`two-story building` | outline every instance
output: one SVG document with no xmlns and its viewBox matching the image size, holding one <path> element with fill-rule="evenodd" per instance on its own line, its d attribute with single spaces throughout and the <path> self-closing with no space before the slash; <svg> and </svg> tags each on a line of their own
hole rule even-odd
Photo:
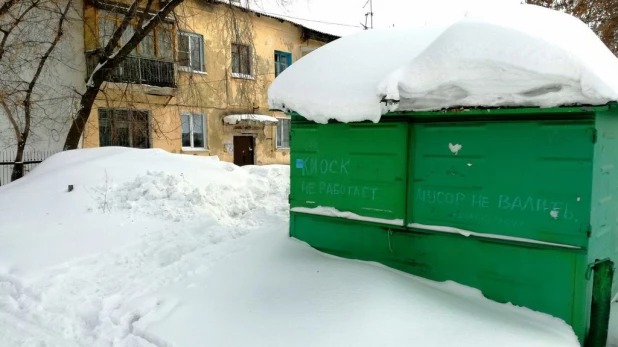
<svg viewBox="0 0 618 347">
<path fill-rule="evenodd" d="M 284 114 L 268 111 L 267 91 L 271 82 L 292 63 L 317 48 L 338 38 L 334 35 L 313 30 L 297 23 L 236 5 L 215 0 L 187 0 L 176 9 L 175 14 L 142 41 L 138 47 L 112 74 L 99 93 L 83 135 L 82 147 L 121 146 L 140 148 L 161 148 L 174 153 L 201 155 L 216 155 L 222 160 L 233 162 L 239 165 L 256 164 L 289 163 L 289 120 Z M 122 18 L 123 7 L 116 2 L 86 1 L 84 5 L 84 40 L 87 70 L 91 71 L 97 64 L 96 53 L 107 41 Z M 129 38 L 132 31 L 130 27 L 125 36 Z"/>
</svg>

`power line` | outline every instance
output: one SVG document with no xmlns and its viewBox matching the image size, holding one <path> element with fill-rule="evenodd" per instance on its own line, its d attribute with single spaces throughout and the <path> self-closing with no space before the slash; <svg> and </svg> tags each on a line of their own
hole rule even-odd
<svg viewBox="0 0 618 347">
<path fill-rule="evenodd" d="M 288 18 L 300 20 L 325 24 L 342 26 L 358 28 L 362 28 L 363 27 L 359 25 L 355 25 L 347 24 L 330 22 L 317 20 L 313 20 L 304 18 L 297 17 L 272 13 L 260 11 L 256 11 L 256 13 L 259 13 L 275 17 L 283 17 L 283 19 Z"/>
</svg>

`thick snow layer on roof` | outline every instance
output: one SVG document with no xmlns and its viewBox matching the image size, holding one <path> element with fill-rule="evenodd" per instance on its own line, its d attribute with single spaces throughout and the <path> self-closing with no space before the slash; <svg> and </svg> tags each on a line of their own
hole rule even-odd
<svg viewBox="0 0 618 347">
<path fill-rule="evenodd" d="M 276 79 L 269 91 L 270 107 L 295 111 L 317 123 L 333 119 L 345 122 L 369 120 L 376 121 L 387 111 L 406 111 L 431 110 L 459 106 L 531 106 L 550 107 L 574 104 L 604 104 L 618 99 L 618 60 L 584 23 L 567 14 L 531 5 L 518 5 L 473 12 L 467 17 L 443 29 L 419 28 L 365 32 L 338 40 L 318 50 L 290 67 Z M 389 109 L 379 102 L 384 98 L 396 101 Z"/>
<path fill-rule="evenodd" d="M 279 75 L 269 89 L 269 107 L 284 110 L 292 110 L 316 122 L 327 122 L 329 118 L 345 122 L 367 120 L 378 121 L 382 113 L 380 98 L 377 92 L 377 86 L 384 77 L 398 67 L 408 62 L 410 56 L 416 56 L 432 42 L 444 30 L 444 28 L 381 29 L 366 31 L 360 34 L 344 37 L 322 47 L 294 63 Z M 393 52 L 392 47 L 396 47 L 397 53 Z"/>
<path fill-rule="evenodd" d="M 251 121 L 261 123 L 277 123 L 278 119 L 270 116 L 255 114 L 239 114 L 237 115 L 230 115 L 223 118 L 224 123 L 227 124 L 234 125 L 241 121 Z"/>
</svg>

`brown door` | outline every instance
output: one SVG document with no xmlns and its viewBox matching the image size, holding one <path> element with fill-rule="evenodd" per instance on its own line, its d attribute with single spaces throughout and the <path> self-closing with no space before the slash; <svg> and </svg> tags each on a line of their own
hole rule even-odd
<svg viewBox="0 0 618 347">
<path fill-rule="evenodd" d="M 251 136 L 234 136 L 234 164 L 239 166 L 250 165 L 254 165 L 254 138 Z"/>
</svg>

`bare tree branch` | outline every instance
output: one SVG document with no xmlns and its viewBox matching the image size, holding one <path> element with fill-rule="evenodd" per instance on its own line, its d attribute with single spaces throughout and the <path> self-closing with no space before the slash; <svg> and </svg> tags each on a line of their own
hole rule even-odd
<svg viewBox="0 0 618 347">
<path fill-rule="evenodd" d="M 105 58 L 109 57 L 112 53 L 117 47 L 121 38 L 129 24 L 134 18 L 136 13 L 139 6 L 139 0 L 134 0 L 126 14 L 124 16 L 123 20 L 118 28 L 117 27 L 112 36 L 106 45 L 104 49 L 104 54 Z"/>
<path fill-rule="evenodd" d="M 1 31 L 4 35 L 1 42 L 0 40 L 0 62 L 4 56 L 6 44 L 13 30 L 19 26 L 22 22 L 27 14 L 32 10 L 38 6 L 41 0 L 34 0 L 29 7 L 14 20 L 9 28 L 5 30 L 0 28 L 0 33 Z"/>
<path fill-rule="evenodd" d="M 147 17 L 147 15 L 141 15 L 137 24 L 136 30 L 137 30 L 141 31 L 144 22 Z M 148 1 L 144 10 L 144 14 L 148 14 L 150 11 L 154 0 L 148 0 Z"/>
<path fill-rule="evenodd" d="M 132 36 L 116 53 L 112 53 L 120 38 L 137 12 L 137 8 L 140 2 L 139 0 L 134 0 L 129 10 L 124 17 L 121 25 L 115 32 L 112 38 L 106 46 L 104 54 L 100 59 L 98 67 L 94 69 L 90 77 L 85 91 L 82 96 L 79 109 L 71 125 L 65 142 L 64 149 L 77 149 L 78 145 L 90 115 L 96 97 L 100 90 L 103 83 L 117 66 L 123 62 L 126 58 L 150 32 L 166 18 L 184 0 L 169 0 L 156 14 L 152 15 L 147 11 L 142 11 L 140 20 L 141 24 L 134 32 Z M 148 6 L 153 5 L 149 0 Z M 110 42 L 115 39 L 116 43 Z M 147 19 L 142 19 L 145 17 L 150 17 Z"/>
<path fill-rule="evenodd" d="M 20 0 L 8 0 L 7 2 L 0 7 L 0 18 L 1 18 Z"/>
<path fill-rule="evenodd" d="M 12 126 L 15 133 L 16 140 L 19 142 L 21 141 L 21 132 L 19 126 L 13 113 L 10 109 L 5 100 L 2 100 L 0 103 L 2 104 L 3 108 L 8 119 Z"/>
<path fill-rule="evenodd" d="M 39 60 L 38 64 L 25 92 L 25 97 L 23 102 L 24 116 L 24 129 L 20 131 L 15 118 L 8 108 L 3 104 L 6 113 L 14 127 L 16 132 L 17 146 L 17 151 L 11 177 L 12 181 L 19 179 L 25 175 L 23 161 L 23 157 L 27 142 L 31 132 L 31 127 L 33 115 L 33 109 L 32 98 L 34 90 L 49 58 L 56 48 L 64 33 L 63 27 L 67 19 L 67 15 L 71 7 L 71 1 L 67 0 L 66 5 L 60 14 L 55 32 L 54 38 L 45 52 Z"/>
</svg>

